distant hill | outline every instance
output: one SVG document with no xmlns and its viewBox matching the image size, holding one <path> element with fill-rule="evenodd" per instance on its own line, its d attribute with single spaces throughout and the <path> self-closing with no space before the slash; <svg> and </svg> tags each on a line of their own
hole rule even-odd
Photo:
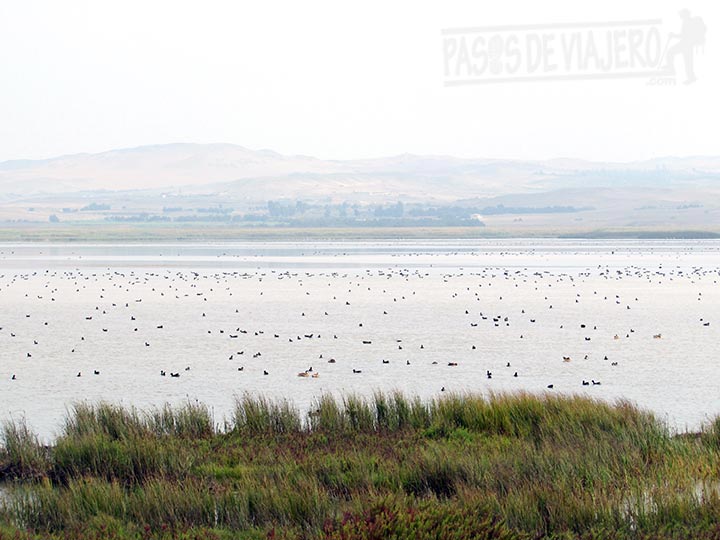
<svg viewBox="0 0 720 540">
<path fill-rule="evenodd" d="M 270 150 L 252 150 L 232 144 L 167 144 L 115 150 L 94 154 L 75 154 L 43 160 L 19 160 L 0 163 L 0 195 L 30 195 L 102 190 L 176 189 L 182 187 L 197 193 L 222 191 L 241 192 L 259 200 L 284 196 L 289 198 L 338 196 L 347 197 L 434 199 L 447 200 L 525 193 L 529 194 L 558 189 L 602 187 L 671 187 L 683 183 L 720 178 L 720 157 L 661 158 L 648 161 L 625 163 L 600 163 L 566 159 L 535 161 L 484 159 L 463 159 L 445 156 L 424 156 L 408 154 L 383 158 L 359 160 L 323 160 L 306 156 L 285 156 Z"/>
<path fill-rule="evenodd" d="M 61 219 L 124 219 L 139 215 L 143 219 L 189 219 L 210 205 L 225 205 L 222 219 L 256 219 L 269 201 L 308 201 L 315 204 L 307 219 L 314 223 L 330 217 L 362 220 L 364 215 L 384 216 L 383 208 L 349 213 L 336 205 L 382 205 L 400 202 L 426 207 L 406 209 L 406 214 L 436 216 L 449 215 L 447 210 L 432 209 L 440 206 L 469 209 L 470 215 L 481 218 L 475 210 L 489 209 L 488 225 L 509 228 L 524 226 L 550 230 L 597 227 L 676 227 L 720 228 L 720 156 L 668 157 L 625 163 L 609 163 L 567 159 L 532 161 L 497 159 L 466 159 L 444 156 L 406 154 L 374 159 L 350 160 L 326 160 L 300 155 L 286 156 L 270 150 L 254 150 L 231 144 L 166 144 L 64 156 L 43 160 L 19 160 L 0 163 L 0 221 L 45 221 L 55 212 L 70 212 Z M 82 208 L 92 202 L 106 204 L 112 211 L 92 214 Z M 583 209 L 580 214 L 536 211 L 554 208 Z M 450 215 L 463 215 L 462 210 Z"/>
<path fill-rule="evenodd" d="M 75 154 L 43 160 L 8 161 L 0 164 L 0 193 L 62 193 L 72 191 L 105 190 L 155 189 L 191 185 L 202 185 L 251 177 L 274 175 L 283 176 L 301 171 L 306 172 L 325 173 L 339 171 L 339 165 L 304 156 L 284 156 L 268 150 L 253 151 L 240 146 L 225 144 L 168 144 L 115 150 L 94 154 Z"/>
</svg>

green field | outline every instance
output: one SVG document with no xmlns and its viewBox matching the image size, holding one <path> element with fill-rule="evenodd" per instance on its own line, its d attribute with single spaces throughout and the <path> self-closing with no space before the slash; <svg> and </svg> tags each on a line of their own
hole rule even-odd
<svg viewBox="0 0 720 540">
<path fill-rule="evenodd" d="M 720 231 L 716 226 L 696 230 L 651 228 L 575 229 L 552 228 L 546 229 L 522 228 L 507 229 L 499 228 L 461 227 L 363 227 L 335 228 L 329 227 L 301 228 L 246 226 L 180 225 L 79 223 L 50 226 L 46 224 L 28 224 L 0 227 L 0 242 L 115 242 L 236 241 L 334 240 L 338 241 L 349 240 L 435 239 L 526 238 L 577 238 L 600 239 L 606 238 L 649 239 L 693 239 L 720 238 Z"/>
<path fill-rule="evenodd" d="M 139 242 L 163 241 L 244 240 L 250 241 L 295 240 L 343 240 L 412 238 L 471 238 L 494 237 L 486 233 L 481 235 L 478 228 L 441 227 L 437 228 L 414 227 L 394 228 L 308 228 L 217 226 L 208 225 L 166 226 L 152 224 L 142 225 L 81 225 L 50 227 L 46 225 L 0 228 L 0 241 L 25 242 L 43 241 L 70 242 L 97 241 L 112 242 L 116 241 Z"/>
<path fill-rule="evenodd" d="M 720 538 L 720 420 L 710 424 L 700 433 L 673 435 L 651 415 L 623 402 L 611 405 L 583 398 L 520 395 L 481 397 L 453 394 L 427 403 L 398 394 L 378 394 L 369 401 L 350 396 L 341 401 L 323 396 L 308 414 L 301 414 L 289 402 L 273 402 L 247 395 L 238 400 L 234 417 L 218 426 L 207 408 L 199 404 L 141 412 L 104 404 L 75 406 L 54 445 L 45 448 L 22 423 L 5 424 L 0 462 L 3 490 L 0 494 L 0 539 L 60 538 L 115 539 L 184 538 L 443 539 L 488 538 L 499 539 L 612 539 Z"/>
</svg>

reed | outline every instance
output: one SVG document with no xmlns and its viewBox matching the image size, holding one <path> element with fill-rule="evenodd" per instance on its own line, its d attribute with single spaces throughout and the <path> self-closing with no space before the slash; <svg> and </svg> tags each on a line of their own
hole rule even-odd
<svg viewBox="0 0 720 540">
<path fill-rule="evenodd" d="M 158 436 L 171 436 L 194 439 L 211 437 L 216 433 L 216 429 L 213 417 L 209 408 L 203 404 L 189 402 L 178 408 L 174 408 L 167 404 L 163 407 L 154 409 L 146 414 L 145 425 L 148 430 Z"/>
<path fill-rule="evenodd" d="M 46 475 L 49 463 L 47 450 L 40 444 L 38 437 L 30 431 L 24 419 L 17 421 L 10 421 L 3 424 L 1 437 L 2 445 L 0 452 L 0 477 L 18 477 L 28 479 L 37 479 Z"/>
<path fill-rule="evenodd" d="M 272 402 L 263 396 L 255 397 L 247 393 L 236 401 L 233 420 L 235 431 L 246 435 L 296 433 L 302 431 L 302 419 L 298 410 L 287 400 Z"/>
<path fill-rule="evenodd" d="M 482 396 L 454 393 L 428 402 L 397 393 L 377 393 L 370 397 L 321 395 L 305 416 L 287 400 L 274 401 L 246 394 L 237 399 L 234 413 L 227 425 L 218 428 L 209 409 L 197 403 L 139 411 L 105 403 L 75 405 L 60 436 L 51 447 L 44 448 L 24 423 L 5 424 L 0 458 L 6 489 L 0 498 L 0 538 L 95 538 L 103 531 L 119 539 L 204 537 L 355 539 L 385 538 L 445 538 L 556 539 L 717 538 L 720 508 L 720 420 L 710 424 L 699 434 L 672 435 L 660 421 L 626 402 L 610 404 L 579 397 L 522 394 Z"/>
<path fill-rule="evenodd" d="M 71 412 L 67 415 L 62 435 L 66 438 L 80 438 L 95 435 L 103 435 L 115 440 L 142 437 L 150 434 L 146 424 L 136 409 L 125 409 L 119 405 L 103 402 L 96 404 L 81 402 L 73 405 Z"/>
</svg>

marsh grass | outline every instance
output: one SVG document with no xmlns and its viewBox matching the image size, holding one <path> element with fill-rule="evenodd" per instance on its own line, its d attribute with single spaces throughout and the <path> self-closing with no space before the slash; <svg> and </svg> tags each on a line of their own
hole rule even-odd
<svg viewBox="0 0 720 540">
<path fill-rule="evenodd" d="M 101 435 L 113 440 L 121 440 L 148 436 L 150 432 L 138 411 L 134 408 L 126 409 L 118 405 L 102 402 L 95 404 L 82 402 L 74 404 L 72 409 L 66 417 L 62 437 L 68 439 L 79 439 L 84 437 Z"/>
<path fill-rule="evenodd" d="M 173 408 L 169 405 L 147 412 L 145 424 L 148 430 L 157 436 L 172 436 L 180 438 L 199 439 L 212 437 L 217 431 L 212 413 L 206 405 L 192 402 L 188 403 L 178 408 Z"/>
<path fill-rule="evenodd" d="M 216 433 L 213 417 L 208 407 L 203 404 L 189 402 L 174 408 L 169 405 L 142 413 L 133 408 L 126 409 L 118 405 L 105 402 L 95 404 L 80 402 L 73 406 L 65 421 L 62 437 L 68 439 L 79 439 L 89 436 L 101 435 L 113 440 L 125 440 L 152 437 L 172 436 L 182 438 L 209 438 Z"/>
<path fill-rule="evenodd" d="M 169 527 L 177 537 L 194 530 L 223 535 L 272 535 L 276 538 L 539 538 L 618 538 L 711 537 L 720 519 L 720 490 L 712 488 L 720 479 L 720 422 L 713 423 L 697 436 L 673 436 L 656 418 L 626 402 L 610 404 L 579 397 L 521 394 L 480 396 L 460 394 L 424 401 L 397 393 L 377 393 L 370 397 L 321 395 L 305 415 L 286 400 L 274 401 L 246 394 L 238 398 L 232 418 L 220 429 L 208 407 L 194 403 L 142 412 L 109 404 L 77 404 L 70 412 L 61 435 L 52 447 L 44 449 L 23 423 L 5 424 L 1 456 L 3 478 L 13 484 L 3 499 L 0 522 L 39 534 L 88 537 L 90 524 L 105 523 L 122 538 L 164 537 Z"/>
<path fill-rule="evenodd" d="M 28 479 L 36 479 L 44 476 L 48 467 L 48 451 L 40 444 L 38 436 L 30 431 L 24 419 L 17 421 L 8 421 L 2 427 L 2 452 L 0 456 L 0 475 L 4 477 L 16 477 Z"/>
<path fill-rule="evenodd" d="M 297 433 L 301 431 L 303 423 L 300 413 L 289 401 L 285 400 L 275 402 L 268 400 L 265 396 L 255 397 L 247 393 L 236 400 L 231 429 L 245 435 L 249 435 Z"/>
</svg>

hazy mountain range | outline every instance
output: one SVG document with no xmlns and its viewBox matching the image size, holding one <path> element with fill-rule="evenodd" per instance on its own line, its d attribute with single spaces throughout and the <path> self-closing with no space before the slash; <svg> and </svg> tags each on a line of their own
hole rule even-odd
<svg viewBox="0 0 720 540">
<path fill-rule="evenodd" d="M 226 144 L 170 144 L 115 150 L 94 154 L 76 154 L 41 160 L 15 160 L 0 163 L 0 194 L 28 195 L 101 190 L 177 189 L 182 187 L 189 192 L 203 193 L 226 190 L 246 191 L 249 196 L 258 198 L 347 196 L 363 193 L 396 197 L 451 199 L 505 195 L 512 193 L 535 193 L 553 189 L 632 186 L 665 188 L 705 179 L 716 180 L 720 177 L 720 157 L 665 158 L 627 163 L 602 163 L 568 159 L 529 161 L 489 159 L 463 159 L 446 156 L 425 156 L 406 154 L 384 158 L 357 160 L 324 160 L 302 155 L 286 156 L 270 150 L 250 150 L 241 146 Z"/>
<path fill-rule="evenodd" d="M 700 209 L 692 222 L 720 222 L 720 157 L 671 157 L 624 163 L 593 162 L 571 159 L 532 161 L 496 159 L 464 159 L 446 156 L 425 156 L 408 154 L 374 159 L 348 160 L 325 160 L 299 155 L 286 156 L 270 150 L 252 150 L 231 144 L 168 144 L 115 150 L 93 154 L 76 154 L 41 160 L 17 160 L 0 163 L 0 200 L 6 206 L 38 200 L 47 206 L 55 199 L 71 206 L 74 196 L 86 202 L 89 194 L 102 193 L 106 199 L 121 198 L 131 207 L 133 198 L 163 195 L 213 197 L 212 201 L 242 201 L 261 204 L 270 200 L 324 201 L 328 203 L 384 204 L 398 202 L 447 205 L 566 206 L 592 208 L 599 223 L 618 214 L 634 222 L 628 211 L 660 210 L 643 214 L 660 224 L 666 209 Z"/>
</svg>

